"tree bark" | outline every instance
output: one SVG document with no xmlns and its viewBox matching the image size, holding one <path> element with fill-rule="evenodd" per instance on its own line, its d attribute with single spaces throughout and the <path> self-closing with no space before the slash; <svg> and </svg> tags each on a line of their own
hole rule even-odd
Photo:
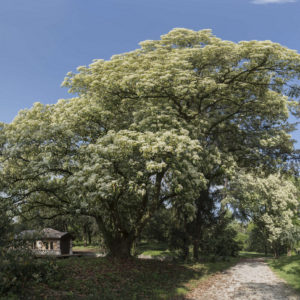
<svg viewBox="0 0 300 300">
<path fill-rule="evenodd" d="M 199 256 L 199 241 L 200 237 L 201 221 L 201 201 L 199 196 L 197 203 L 197 209 L 196 220 L 195 229 L 194 242 L 193 249 L 194 259 L 198 260 Z"/>
<path fill-rule="evenodd" d="M 224 206 L 221 202 L 220 217 L 220 224 L 219 222 L 220 226 L 223 222 L 224 217 L 225 213 Z M 228 186 L 228 180 L 226 177 L 224 183 L 224 188 L 227 188 Z M 226 195 L 222 195 L 224 196 L 221 198 L 225 199 Z"/>
<path fill-rule="evenodd" d="M 267 249 L 267 245 L 265 245 L 264 249 L 265 247 L 265 256 L 269 255 L 268 254 Z"/>
<path fill-rule="evenodd" d="M 64 231 L 67 232 L 68 232 L 68 224 L 65 220 L 63 223 Z"/>
<path fill-rule="evenodd" d="M 129 240 L 131 239 L 124 239 L 126 240 L 118 241 L 114 241 L 109 244 L 109 248 L 110 252 L 109 251 L 108 256 L 112 256 L 118 258 L 132 258 L 131 251 L 132 241 Z"/>
<path fill-rule="evenodd" d="M 279 252 L 279 248 L 277 244 L 277 242 L 274 246 L 273 252 L 274 254 L 274 259 L 279 259 L 280 257 Z"/>
<path fill-rule="evenodd" d="M 131 247 L 134 240 L 137 236 L 134 236 L 129 234 L 125 232 L 122 234 L 118 234 L 117 237 L 112 235 L 112 233 L 108 231 L 101 217 L 96 217 L 96 221 L 98 225 L 100 231 L 102 232 L 104 240 L 106 246 L 109 250 L 108 256 L 120 258 L 132 258 L 131 251 Z"/>
<path fill-rule="evenodd" d="M 163 178 L 168 168 L 164 168 L 162 171 L 156 174 L 155 191 L 150 205 L 148 201 L 148 193 L 144 195 L 140 209 L 134 222 L 134 228 L 129 231 L 123 223 L 118 211 L 118 196 L 112 204 L 107 207 L 114 225 L 112 229 L 107 226 L 112 226 L 105 223 L 100 215 L 93 215 L 95 218 L 99 228 L 99 231 L 103 234 L 103 238 L 106 246 L 110 251 L 107 255 L 120 258 L 132 258 L 131 250 L 132 244 L 140 235 L 142 231 L 157 210 L 164 202 L 166 200 L 177 196 L 177 194 L 172 194 L 161 198 L 161 187 Z"/>
<path fill-rule="evenodd" d="M 84 244 L 86 248 L 87 246 L 87 232 L 86 225 L 83 226 L 84 236 Z"/>
<path fill-rule="evenodd" d="M 199 259 L 200 238 L 201 234 L 202 233 L 204 229 L 203 228 L 204 220 L 206 211 L 210 210 L 206 207 L 210 205 L 209 204 L 210 199 L 209 192 L 210 184 L 208 184 L 207 189 L 201 191 L 199 197 L 196 202 L 197 210 L 196 215 L 195 226 L 195 230 L 193 238 L 193 252 L 195 260 Z"/>
<path fill-rule="evenodd" d="M 184 227 L 185 231 L 184 240 L 183 258 L 185 260 L 187 260 L 189 256 L 189 251 L 190 241 L 188 235 L 188 230 L 187 217 L 188 216 L 184 215 Z"/>
<path fill-rule="evenodd" d="M 89 245 L 91 245 L 91 241 L 92 243 L 91 238 L 91 233 L 88 229 L 87 234 L 88 232 L 88 237 Z"/>
</svg>

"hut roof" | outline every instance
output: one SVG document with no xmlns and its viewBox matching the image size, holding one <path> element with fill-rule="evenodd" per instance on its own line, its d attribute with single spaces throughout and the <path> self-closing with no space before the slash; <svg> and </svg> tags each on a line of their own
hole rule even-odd
<svg viewBox="0 0 300 300">
<path fill-rule="evenodd" d="M 46 228 L 40 231 L 36 230 L 29 230 L 23 231 L 22 230 L 21 235 L 32 235 L 40 233 L 42 237 L 42 238 L 51 239 L 61 239 L 63 236 L 68 235 L 72 238 L 70 239 L 75 239 L 73 235 L 67 232 L 60 232 L 51 228 Z"/>
</svg>

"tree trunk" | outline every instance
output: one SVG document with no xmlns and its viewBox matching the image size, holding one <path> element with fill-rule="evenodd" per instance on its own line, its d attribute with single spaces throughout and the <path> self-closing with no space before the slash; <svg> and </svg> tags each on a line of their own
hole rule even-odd
<svg viewBox="0 0 300 300">
<path fill-rule="evenodd" d="M 123 224 L 118 208 L 118 200 L 121 196 L 123 192 L 120 193 L 109 206 L 109 217 L 113 224 L 107 224 L 103 219 L 101 215 L 94 215 L 100 231 L 103 235 L 106 247 L 108 247 L 110 251 L 107 255 L 122 258 L 128 258 L 132 257 L 130 250 L 133 242 L 140 236 L 142 231 L 150 220 L 166 199 L 177 196 L 173 194 L 166 198 L 161 196 L 161 189 L 164 176 L 168 169 L 169 168 L 162 168 L 164 169 L 156 174 L 155 184 L 153 196 L 149 204 L 149 196 L 147 191 L 143 197 L 141 205 L 139 209 L 136 217 L 133 221 L 134 227 L 130 229 L 126 228 L 125 224 Z"/>
<path fill-rule="evenodd" d="M 280 257 L 279 252 L 279 248 L 277 244 L 277 242 L 274 246 L 273 252 L 274 254 L 274 259 L 279 259 Z"/>
<path fill-rule="evenodd" d="M 201 221 L 201 200 L 199 196 L 197 203 L 197 207 L 196 222 L 195 229 L 194 242 L 193 249 L 194 259 L 198 260 L 199 258 L 199 241 L 200 237 Z"/>
<path fill-rule="evenodd" d="M 88 237 L 89 245 L 91 245 L 91 233 L 88 229 L 87 234 L 88 232 Z"/>
<path fill-rule="evenodd" d="M 67 221 L 65 221 L 63 222 L 64 232 L 68 232 L 68 226 Z"/>
<path fill-rule="evenodd" d="M 86 248 L 87 246 L 87 232 L 86 225 L 83 226 L 84 236 L 84 244 Z"/>
<path fill-rule="evenodd" d="M 264 249 L 265 247 L 265 256 L 267 257 L 268 254 L 267 249 L 267 245 L 265 245 Z"/>
<path fill-rule="evenodd" d="M 197 208 L 196 219 L 195 228 L 195 232 L 193 238 L 193 251 L 194 257 L 197 261 L 199 258 L 200 238 L 201 234 L 203 230 L 203 226 L 204 222 L 203 221 L 205 217 L 205 209 L 208 204 L 210 200 L 209 193 L 210 184 L 209 183 L 206 190 L 202 190 L 200 195 L 196 202 Z"/>
<path fill-rule="evenodd" d="M 110 251 L 107 256 L 111 256 L 119 258 L 132 258 L 131 251 L 130 252 L 132 243 L 129 239 L 124 239 L 126 240 L 118 241 L 114 241 L 109 244 L 109 247 Z"/>
<path fill-rule="evenodd" d="M 103 222 L 102 218 L 98 217 L 96 219 L 99 229 L 103 236 L 104 242 L 106 246 L 109 250 L 108 256 L 119 258 L 132 258 L 131 251 L 130 252 L 133 241 L 141 234 L 137 234 L 135 237 L 133 234 L 124 233 L 120 234 L 118 231 L 114 236 L 111 232 L 109 232 Z"/>
<path fill-rule="evenodd" d="M 187 217 L 188 216 L 184 215 L 184 226 L 185 232 L 184 241 L 183 258 L 185 260 L 187 260 L 189 256 L 189 249 L 190 243 L 188 235 L 188 230 Z"/>
<path fill-rule="evenodd" d="M 220 226 L 223 222 L 224 217 L 225 213 L 224 205 L 221 202 L 220 217 L 220 224 L 219 222 Z M 226 189 L 228 186 L 228 180 L 226 177 L 224 183 L 224 188 Z M 221 198 L 225 199 L 226 195 L 222 195 L 224 196 Z"/>
<path fill-rule="evenodd" d="M 291 247 L 289 246 L 287 246 L 287 257 L 290 257 L 291 255 Z"/>
</svg>

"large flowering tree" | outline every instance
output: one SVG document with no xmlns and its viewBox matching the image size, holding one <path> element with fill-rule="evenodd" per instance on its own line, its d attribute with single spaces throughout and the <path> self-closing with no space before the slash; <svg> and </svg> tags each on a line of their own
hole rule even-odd
<svg viewBox="0 0 300 300">
<path fill-rule="evenodd" d="M 59 101 L 53 105 L 35 104 L 33 108 L 21 111 L 11 124 L 2 124 L 0 135 L 1 149 L 1 202 L 9 206 L 13 213 L 48 218 L 66 214 L 81 214 L 95 217 L 111 252 L 115 256 L 130 257 L 130 245 L 159 207 L 164 203 L 177 201 L 190 215 L 201 208 L 194 205 L 201 202 L 201 190 L 205 189 L 208 181 L 216 177 L 230 177 L 238 166 L 248 168 L 273 169 L 294 151 L 290 133 L 291 127 L 285 123 L 291 110 L 298 111 L 298 103 L 284 95 L 296 94 L 296 88 L 286 85 L 299 75 L 300 57 L 296 52 L 269 41 L 260 42 L 256 41 L 235 43 L 218 39 L 208 30 L 196 32 L 184 29 L 175 29 L 159 40 L 141 42 L 141 48 L 132 52 L 114 56 L 108 61 L 96 60 L 88 67 L 78 67 L 78 73 L 69 73 L 62 84 L 78 97 Z"/>
</svg>

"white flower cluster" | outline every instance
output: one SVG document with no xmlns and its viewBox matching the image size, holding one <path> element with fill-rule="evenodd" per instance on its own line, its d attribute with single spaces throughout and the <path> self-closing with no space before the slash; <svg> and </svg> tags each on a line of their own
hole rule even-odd
<svg viewBox="0 0 300 300">
<path fill-rule="evenodd" d="M 290 180 L 287 180 L 278 175 L 270 175 L 265 178 L 258 177 L 254 175 L 240 173 L 234 181 L 230 182 L 230 187 L 229 194 L 223 201 L 224 204 L 231 204 L 236 209 L 241 210 L 261 228 L 264 227 L 268 233 L 268 237 L 270 241 L 275 241 L 283 237 L 282 234 L 292 229 L 294 225 L 292 221 L 296 214 L 299 203 L 297 198 L 298 190 Z"/>
<path fill-rule="evenodd" d="M 62 99 L 52 105 L 35 104 L 31 109 L 21 111 L 11 124 L 1 124 L 0 137 L 0 190 L 8 196 L 2 201 L 10 202 L 12 211 L 16 213 L 21 210 L 39 212 L 36 207 L 46 207 L 45 212 L 54 210 L 56 214 L 72 213 L 96 215 L 102 225 L 111 224 L 118 234 L 138 227 L 140 231 L 162 202 L 178 201 L 192 214 L 195 200 L 211 178 L 227 178 L 239 180 L 236 172 L 240 166 L 248 170 L 267 168 L 271 172 L 283 163 L 280 158 L 276 159 L 271 155 L 274 148 L 292 152 L 293 146 L 285 124 L 291 110 L 299 112 L 298 102 L 284 96 L 285 86 L 299 76 L 300 56 L 296 52 L 269 41 L 255 41 L 235 43 L 216 38 L 209 30 L 195 31 L 177 28 L 155 41 L 145 41 L 140 44 L 141 48 L 131 52 L 113 56 L 110 60 L 94 60 L 90 66 L 80 66 L 75 73 L 69 72 L 62 85 L 78 96 L 71 99 Z M 276 191 L 276 195 L 269 196 L 268 211 L 263 220 L 275 235 L 280 224 L 288 228 L 294 200 L 291 193 L 285 194 L 288 187 L 280 189 L 275 185 L 267 194 Z M 250 206 L 261 198 L 259 193 L 245 188 L 244 197 Z M 250 187 L 259 186 L 261 191 L 268 190 L 261 180 Z M 286 211 L 279 217 L 271 215 L 271 211 Z"/>
</svg>

